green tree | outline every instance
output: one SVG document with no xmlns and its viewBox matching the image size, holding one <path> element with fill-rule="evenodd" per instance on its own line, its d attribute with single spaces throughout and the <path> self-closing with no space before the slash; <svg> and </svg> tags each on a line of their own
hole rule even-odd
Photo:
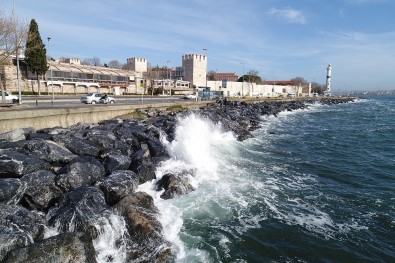
<svg viewBox="0 0 395 263">
<path fill-rule="evenodd" d="M 37 23 L 33 18 L 30 23 L 29 28 L 26 44 L 25 56 L 25 60 L 28 68 L 32 73 L 37 75 L 38 85 L 38 93 L 40 96 L 40 82 L 39 76 L 45 74 L 48 69 L 46 57 L 46 49 L 43 43 L 39 32 Z"/>
</svg>

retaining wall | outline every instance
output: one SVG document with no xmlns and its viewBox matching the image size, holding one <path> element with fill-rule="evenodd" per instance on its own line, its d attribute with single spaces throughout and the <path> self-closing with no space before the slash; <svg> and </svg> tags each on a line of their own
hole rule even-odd
<svg viewBox="0 0 395 263">
<path fill-rule="evenodd" d="M 37 130 L 39 129 L 57 127 L 68 127 L 78 123 L 97 123 L 101 121 L 110 119 L 133 112 L 137 109 L 147 108 L 158 109 L 165 109 L 176 104 L 174 103 L 160 103 L 158 104 L 120 105 L 95 105 L 91 107 L 67 108 L 44 108 L 36 109 L 34 108 L 2 110 L 0 112 L 0 134 L 3 133 L 20 128 L 33 128 Z M 206 102 L 186 102 L 182 103 L 183 107 L 196 108 L 207 104 L 210 102 L 204 101 Z"/>
</svg>

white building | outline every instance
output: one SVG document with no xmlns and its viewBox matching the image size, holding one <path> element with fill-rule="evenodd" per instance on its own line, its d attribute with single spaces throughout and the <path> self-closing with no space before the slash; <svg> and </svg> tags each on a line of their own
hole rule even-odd
<svg viewBox="0 0 395 263">
<path fill-rule="evenodd" d="M 129 69 L 136 72 L 140 73 L 147 72 L 148 70 L 148 63 L 146 59 L 142 58 L 137 58 L 133 57 L 135 58 L 128 58 L 127 61 L 128 69 Z"/>
<path fill-rule="evenodd" d="M 207 70 L 208 60 L 206 55 L 196 54 L 187 54 L 182 56 L 182 66 L 184 70 L 184 80 L 191 82 L 194 87 L 205 87 L 207 83 L 207 79 L 206 78 L 207 74 Z"/>
</svg>

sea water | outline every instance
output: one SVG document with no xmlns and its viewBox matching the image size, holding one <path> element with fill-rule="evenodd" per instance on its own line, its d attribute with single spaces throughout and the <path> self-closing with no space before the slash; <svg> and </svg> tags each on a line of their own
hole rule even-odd
<svg viewBox="0 0 395 263">
<path fill-rule="evenodd" d="M 156 172 L 159 179 L 163 174 L 176 170 L 193 169 L 197 172 L 189 178 L 196 190 L 186 195 L 169 200 L 161 200 L 160 193 L 153 191 L 153 182 L 142 185 L 139 189 L 152 194 L 161 214 L 160 218 L 166 238 L 171 243 L 178 262 L 395 262 L 395 98 L 387 97 L 329 106 L 314 104 L 307 109 L 280 113 L 277 117 L 271 116 L 263 118 L 261 127 L 254 132 L 254 138 L 240 142 L 230 133 L 223 132 L 220 125 L 199 117 L 197 113 L 179 119 L 174 142 L 164 142 L 172 158 L 161 165 Z"/>
</svg>

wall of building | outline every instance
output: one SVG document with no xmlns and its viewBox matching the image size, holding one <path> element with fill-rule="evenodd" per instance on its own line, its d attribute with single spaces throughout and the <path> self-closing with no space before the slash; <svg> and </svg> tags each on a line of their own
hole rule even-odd
<svg viewBox="0 0 395 263">
<path fill-rule="evenodd" d="M 193 86 L 200 87 L 206 86 L 206 80 L 208 60 L 206 55 L 196 54 L 187 54 L 182 56 L 182 65 L 184 69 L 185 76 L 184 77 L 185 80 L 191 82 Z"/>
<path fill-rule="evenodd" d="M 146 59 L 142 58 L 128 58 L 127 60 L 127 64 L 130 65 L 130 69 L 137 72 L 141 73 L 149 71 L 148 70 L 148 63 Z"/>
</svg>

